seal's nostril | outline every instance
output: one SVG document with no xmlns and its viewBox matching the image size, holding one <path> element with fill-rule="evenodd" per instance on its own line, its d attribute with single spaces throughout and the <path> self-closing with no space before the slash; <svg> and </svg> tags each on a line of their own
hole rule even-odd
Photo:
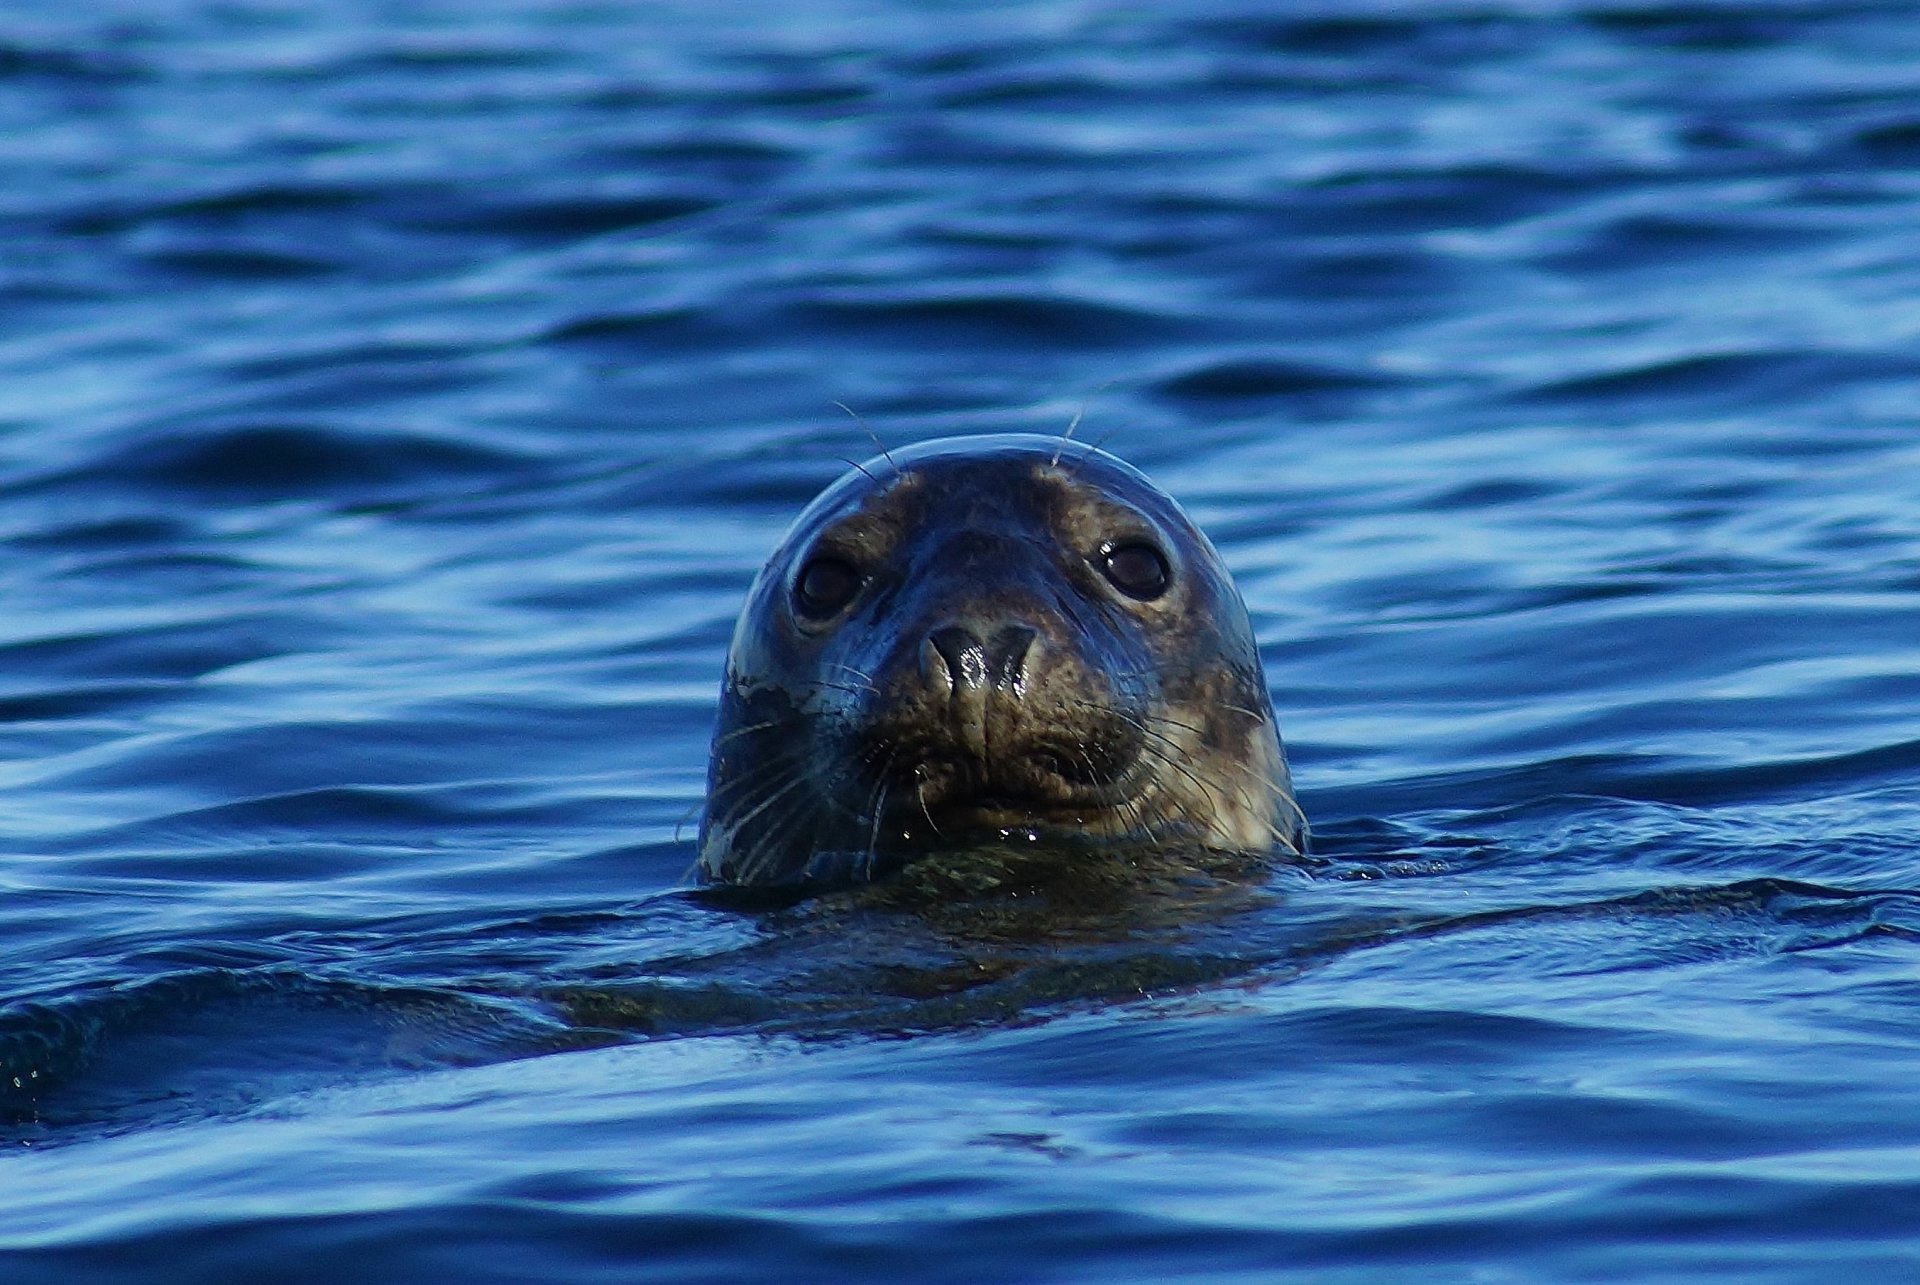
<svg viewBox="0 0 1920 1285">
<path fill-rule="evenodd" d="M 1010 626 L 1001 630 L 995 639 L 994 651 L 991 659 L 992 679 L 996 685 L 1010 688 L 1019 685 L 1025 677 L 1025 667 L 1037 637 L 1037 631 L 1027 626 Z"/>
<path fill-rule="evenodd" d="M 988 660 L 985 646 L 977 636 L 963 626 L 949 626 L 931 631 L 923 651 L 923 666 L 930 682 L 939 683 L 940 677 L 935 671 L 944 667 L 944 681 L 954 693 L 985 688 L 989 684 Z"/>
</svg>

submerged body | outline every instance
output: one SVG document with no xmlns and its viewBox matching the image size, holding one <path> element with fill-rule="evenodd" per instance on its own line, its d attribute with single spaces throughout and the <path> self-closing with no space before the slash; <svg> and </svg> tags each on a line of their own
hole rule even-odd
<svg viewBox="0 0 1920 1285">
<path fill-rule="evenodd" d="M 1300 850 L 1305 838 L 1245 608 L 1211 545 L 1172 500 L 1116 457 L 1060 438 L 1002 435 L 939 440 L 877 458 L 831 486 L 801 514 L 755 582 L 732 641 L 709 767 L 699 866 L 708 880 L 747 885 L 834 883 L 871 877 L 928 852 L 1005 842 L 1186 844 L 1219 851 Z"/>
</svg>

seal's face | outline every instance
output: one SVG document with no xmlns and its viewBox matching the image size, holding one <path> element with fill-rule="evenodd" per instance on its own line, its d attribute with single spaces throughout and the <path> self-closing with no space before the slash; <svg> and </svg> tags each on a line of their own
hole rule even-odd
<svg viewBox="0 0 1920 1285">
<path fill-rule="evenodd" d="M 1043 437 L 999 436 L 934 442 L 873 461 L 828 489 L 800 517 L 755 583 L 733 641 L 712 756 L 700 862 L 708 878 L 751 885 L 867 877 L 923 851 L 995 840 L 1173 838 L 1244 851 L 1300 842 L 1300 831 L 1245 610 L 1210 545 L 1172 501 L 1124 463 L 1092 449 Z"/>
</svg>

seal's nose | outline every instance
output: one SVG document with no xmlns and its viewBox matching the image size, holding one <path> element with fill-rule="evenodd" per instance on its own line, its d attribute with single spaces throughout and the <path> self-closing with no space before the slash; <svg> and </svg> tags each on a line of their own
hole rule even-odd
<svg viewBox="0 0 1920 1285">
<path fill-rule="evenodd" d="M 944 697 L 954 740 L 983 765 L 990 762 L 988 739 L 991 707 L 999 706 L 1004 714 L 1009 697 L 1015 700 L 1023 693 L 1026 660 L 1036 640 L 1036 631 L 1026 626 L 1006 626 L 997 631 L 988 644 L 970 627 L 952 624 L 929 632 L 921 650 L 922 673 L 932 695 Z"/>
<path fill-rule="evenodd" d="M 1014 624 L 997 631 L 989 645 L 967 626 L 955 625 L 935 629 L 928 635 L 923 653 L 923 672 L 931 685 L 945 686 L 956 699 L 970 691 L 984 691 L 990 688 L 1017 689 L 1023 680 L 1026 661 L 1038 634 L 1031 628 Z"/>
</svg>

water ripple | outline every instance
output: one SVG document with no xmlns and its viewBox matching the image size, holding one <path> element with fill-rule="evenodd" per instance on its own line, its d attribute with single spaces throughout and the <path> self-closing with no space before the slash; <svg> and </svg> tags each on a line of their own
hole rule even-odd
<svg viewBox="0 0 1920 1285">
<path fill-rule="evenodd" d="M 109 1 L 18 16 L 1 36 L 0 561 L 12 606 L 0 639 L 0 1106 L 11 1147 L 0 1237 L 7 1281 L 169 1280 L 1014 1279 L 1896 1278 L 1914 1251 L 1915 796 L 1920 528 L 1914 509 L 1916 26 L 1891 0 L 1264 6 L 1229 0 L 1142 14 L 1109 5 L 812 0 L 778 12 L 524 0 L 296 9 Z M 734 613 L 768 548 L 817 488 L 882 444 L 970 431 L 1066 431 L 1151 471 L 1211 533 L 1246 593 L 1317 846 L 1301 860 L 1246 866 L 1183 855 L 967 854 L 878 889 L 795 901 L 688 888 L 707 732 Z"/>
</svg>

